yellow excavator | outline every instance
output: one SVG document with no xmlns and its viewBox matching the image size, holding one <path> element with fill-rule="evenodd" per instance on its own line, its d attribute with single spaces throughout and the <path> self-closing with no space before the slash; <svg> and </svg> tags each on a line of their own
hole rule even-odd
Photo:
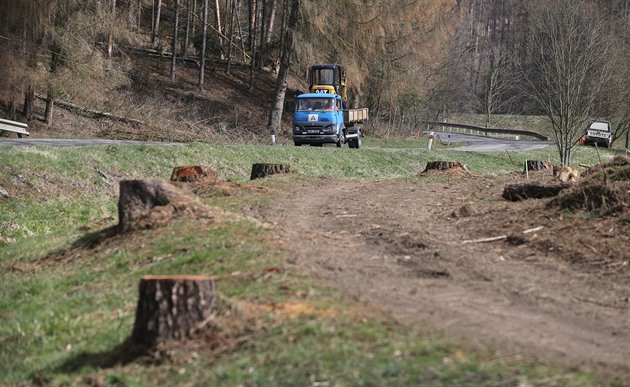
<svg viewBox="0 0 630 387">
<path fill-rule="evenodd" d="M 314 64 L 309 70 L 308 76 L 309 86 L 309 91 L 312 93 L 335 94 L 340 95 L 345 105 L 347 100 L 345 71 L 341 65 L 337 64 Z"/>
</svg>

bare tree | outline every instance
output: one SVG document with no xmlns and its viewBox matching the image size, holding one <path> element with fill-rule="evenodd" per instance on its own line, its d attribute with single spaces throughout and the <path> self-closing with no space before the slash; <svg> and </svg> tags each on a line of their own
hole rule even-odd
<svg viewBox="0 0 630 387">
<path fill-rule="evenodd" d="M 485 127 L 489 126 L 491 117 L 496 111 L 500 111 L 511 103 L 513 86 L 518 81 L 510 69 L 507 52 L 503 51 L 503 46 L 496 46 L 491 50 L 488 69 L 485 75 L 485 81 L 483 91 L 482 105 L 485 118 Z"/>
<path fill-rule="evenodd" d="M 618 34 L 619 38 L 618 42 L 619 46 L 615 53 L 618 54 L 618 63 L 615 72 L 617 79 L 614 83 L 616 87 L 617 96 L 614 100 L 613 116 L 618 119 L 613 138 L 613 144 L 616 140 L 625 138 L 624 147 L 630 149 L 630 13 L 630 1 L 624 0 L 617 4 L 620 16 L 616 24 L 611 24 L 611 28 Z"/>
<path fill-rule="evenodd" d="M 598 9 L 583 0 L 559 0 L 550 2 L 542 0 L 533 4 L 530 10 L 529 40 L 526 45 L 530 61 L 524 70 L 528 94 L 550 120 L 562 164 L 569 165 L 571 160 L 571 150 L 578 140 L 592 112 L 596 110 L 597 101 L 601 99 L 611 75 L 609 56 L 612 50 L 611 40 L 607 34 L 604 20 L 598 16 Z"/>
</svg>

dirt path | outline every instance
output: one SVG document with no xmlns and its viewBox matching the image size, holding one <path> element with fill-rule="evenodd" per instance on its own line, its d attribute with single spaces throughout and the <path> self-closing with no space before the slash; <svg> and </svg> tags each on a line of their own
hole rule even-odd
<svg viewBox="0 0 630 387">
<path fill-rule="evenodd" d="M 627 272 L 609 271 L 614 265 L 596 265 L 597 251 L 577 254 L 583 259 L 578 262 L 572 258 L 576 253 L 566 246 L 576 245 L 576 241 L 554 244 L 555 233 L 566 233 L 567 221 L 536 212 L 527 206 L 532 204 L 513 205 L 501 199 L 502 181 L 488 178 L 455 178 L 449 183 L 432 183 L 396 181 L 370 182 L 323 179 L 314 184 L 286 194 L 259 215 L 277 225 L 276 229 L 286 248 L 294 258 L 289 261 L 309 271 L 360 300 L 383 309 L 406 323 L 421 324 L 450 335 L 468 337 L 479 343 L 498 342 L 510 353 L 549 359 L 630 382 L 630 286 Z M 627 230 L 611 246 L 627 256 L 629 236 Z M 464 241 L 506 234 L 513 236 L 507 240 L 483 243 Z M 542 230 L 523 235 L 522 231 L 544 225 Z"/>
</svg>

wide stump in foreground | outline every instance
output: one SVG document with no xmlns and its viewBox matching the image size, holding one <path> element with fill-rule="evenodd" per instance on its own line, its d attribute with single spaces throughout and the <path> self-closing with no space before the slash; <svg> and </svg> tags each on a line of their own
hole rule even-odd
<svg viewBox="0 0 630 387">
<path fill-rule="evenodd" d="M 178 340 L 187 337 L 208 319 L 212 312 L 212 308 L 217 295 L 213 279 L 201 276 L 146 276 L 141 279 L 139 287 L 139 299 L 136 312 L 136 317 L 131 339 L 135 343 L 149 347 L 171 339 Z"/>
<path fill-rule="evenodd" d="M 217 172 L 213 170 L 208 166 L 194 165 L 187 166 L 179 166 L 174 168 L 171 175 L 170 181 L 177 182 L 185 182 L 187 183 L 199 181 L 204 181 L 207 183 L 212 183 L 216 182 L 219 178 Z"/>
<path fill-rule="evenodd" d="M 184 217 L 192 219 L 203 218 L 211 218 L 215 217 L 210 209 L 200 202 L 198 198 L 168 182 L 157 180 L 126 180 L 120 182 L 120 194 L 118 206 L 119 218 L 118 232 L 123 233 L 135 230 L 154 228 L 168 224 L 173 218 Z"/>
<path fill-rule="evenodd" d="M 263 178 L 270 175 L 284 173 L 290 173 L 291 169 L 289 164 L 276 164 L 260 163 L 256 163 L 258 164 L 253 164 L 251 174 L 250 180 L 258 179 L 259 178 Z"/>
<path fill-rule="evenodd" d="M 468 168 L 464 163 L 451 161 L 431 161 L 428 162 L 424 171 L 422 172 L 435 171 L 457 170 L 461 170 L 467 172 L 468 172 Z"/>
</svg>

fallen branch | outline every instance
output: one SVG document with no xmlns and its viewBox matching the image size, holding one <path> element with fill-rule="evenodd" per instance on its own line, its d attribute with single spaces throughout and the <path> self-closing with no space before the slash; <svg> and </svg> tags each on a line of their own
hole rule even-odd
<svg viewBox="0 0 630 387">
<path fill-rule="evenodd" d="M 583 245 L 583 246 L 587 248 L 595 254 L 601 254 L 596 248 L 588 244 L 587 244 L 581 240 L 579 240 L 579 243 Z"/>
<path fill-rule="evenodd" d="M 120 121 L 135 126 L 139 126 L 144 125 L 144 122 L 138 120 L 101 111 L 96 111 L 67 102 L 55 100 L 55 105 L 78 114 L 90 118 L 106 118 L 111 119 L 116 121 Z M 41 100 L 47 100 L 47 97 L 39 94 L 35 94 L 35 98 L 36 97 Z"/>
<path fill-rule="evenodd" d="M 523 234 L 526 234 L 542 230 L 545 227 L 543 226 L 540 226 L 533 228 L 522 231 Z"/>
<path fill-rule="evenodd" d="M 490 242 L 500 240 L 507 239 L 508 235 L 502 235 L 500 236 L 485 238 L 470 240 L 466 240 L 462 242 L 461 243 L 461 244 L 478 243 Z"/>
</svg>

